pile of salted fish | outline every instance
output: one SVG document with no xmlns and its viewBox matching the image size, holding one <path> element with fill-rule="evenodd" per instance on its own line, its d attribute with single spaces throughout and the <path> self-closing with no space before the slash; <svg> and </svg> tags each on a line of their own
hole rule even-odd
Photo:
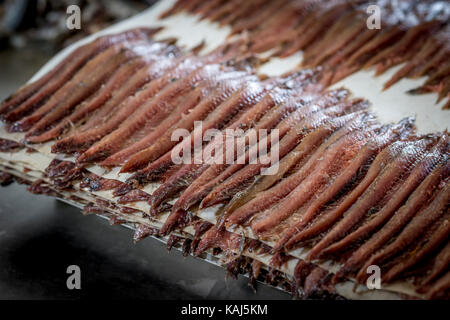
<svg viewBox="0 0 450 320">
<path fill-rule="evenodd" d="M 375 67 L 377 76 L 395 65 L 404 64 L 385 85 L 385 90 L 406 76 L 410 78 L 429 77 L 422 86 L 408 92 L 412 94 L 438 92 L 438 101 L 450 97 L 450 24 L 450 5 L 449 1 L 433 0 L 425 1 L 419 0 L 379 1 L 357 0 L 249 0 L 244 2 L 237 0 L 226 1 L 218 0 L 207 1 L 193 0 L 180 0 L 169 10 L 161 16 L 166 17 L 182 11 L 187 11 L 214 22 L 231 26 L 231 35 L 247 32 L 251 38 L 250 51 L 257 53 L 270 51 L 272 56 L 287 57 L 303 49 L 302 65 L 307 68 L 322 66 L 327 70 L 326 83 L 332 84 L 360 70 Z M 371 27 L 371 14 L 376 14 L 374 6 L 379 8 L 379 26 Z M 443 108 L 450 109 L 450 99 Z"/>
<path fill-rule="evenodd" d="M 369 101 L 354 97 L 345 88 L 326 90 L 322 84 L 326 73 L 322 68 L 303 69 L 276 77 L 261 77 L 254 71 L 260 61 L 248 51 L 253 44 L 246 36 L 237 37 L 202 55 L 198 47 L 188 51 L 176 45 L 173 39 L 155 41 L 152 36 L 160 29 L 133 29 L 122 33 L 104 36 L 76 49 L 44 76 L 20 89 L 0 105 L 0 165 L 2 185 L 15 181 L 28 184 L 31 192 L 57 196 L 84 208 L 84 212 L 107 215 L 114 224 L 128 223 L 136 228 L 135 241 L 150 235 L 164 239 L 169 247 L 180 246 L 184 253 L 216 259 L 232 274 L 247 273 L 253 285 L 257 279 L 281 287 L 305 298 L 316 293 L 349 298 L 450 298 L 449 196 L 449 137 L 447 132 L 420 136 L 416 134 L 413 119 L 407 118 L 395 124 L 382 124 L 368 111 Z M 250 141 L 245 148 L 227 147 L 223 139 L 199 139 L 210 129 L 217 133 L 239 132 Z M 371 274 L 366 271 L 374 266 L 380 269 L 380 287 L 368 289 Z M 263 150 L 267 156 L 277 155 L 275 162 L 251 162 L 252 157 Z M 208 158 L 208 151 L 233 161 L 218 162 L 195 161 Z M 173 150 L 183 153 L 184 162 L 173 161 Z M 180 130 L 185 134 L 173 140 L 173 135 Z M 259 133 L 251 140 L 254 130 Z"/>
</svg>

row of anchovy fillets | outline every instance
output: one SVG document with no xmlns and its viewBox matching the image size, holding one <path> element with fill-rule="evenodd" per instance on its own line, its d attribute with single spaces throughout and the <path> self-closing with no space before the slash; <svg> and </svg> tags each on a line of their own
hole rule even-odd
<svg viewBox="0 0 450 320">
<path fill-rule="evenodd" d="M 25 180 L 1 155 L 27 150 L 30 157 L 45 144 L 51 146 L 51 156 L 62 155 L 73 158 L 69 161 L 54 159 L 42 173 L 42 178 L 31 182 L 30 191 L 49 194 L 69 194 L 76 188 L 93 191 L 111 191 L 114 199 L 86 203 L 85 211 L 99 212 L 119 210 L 125 222 L 127 215 L 149 220 L 167 215 L 160 229 L 151 232 L 142 227 L 138 232 L 168 236 L 171 244 L 190 226 L 196 231 L 184 249 L 198 256 L 210 249 L 228 256 L 230 269 L 252 270 L 257 278 L 262 262 L 242 260 L 240 252 L 258 250 L 272 255 L 269 278 L 273 281 L 275 269 L 293 259 L 298 248 L 307 248 L 307 255 L 296 264 L 290 289 L 304 287 L 333 291 L 334 285 L 348 279 L 364 284 L 368 278 L 367 267 L 373 265 L 380 266 L 383 285 L 398 281 L 412 283 L 418 296 L 429 298 L 449 298 L 450 288 L 449 138 L 447 132 L 424 135 L 416 135 L 413 119 L 407 118 L 395 124 L 381 124 L 368 110 L 369 103 L 365 99 L 355 98 L 344 88 L 327 90 L 329 75 L 326 67 L 303 68 L 277 77 L 260 77 L 255 70 L 261 61 L 254 53 L 255 41 L 247 34 L 238 35 L 206 54 L 199 54 L 201 46 L 187 51 L 177 46 L 174 39 L 155 41 L 152 36 L 161 29 L 142 28 L 104 36 L 76 49 L 40 79 L 23 87 L 1 104 L 0 113 L 6 132 L 0 140 L 0 164 L 3 171 L 2 180 L 6 185 L 16 173 L 18 181 Z M 222 140 L 203 141 L 205 147 L 198 151 L 192 142 L 209 129 L 216 129 L 222 132 L 232 129 L 277 131 L 279 138 L 275 147 L 258 135 L 258 141 L 240 153 L 226 148 Z M 242 161 L 215 163 L 196 162 L 175 164 L 172 159 L 173 148 L 191 149 L 193 159 L 210 150 L 224 149 L 223 154 Z M 278 170 L 269 176 L 259 173 L 271 163 L 247 163 L 263 144 L 279 154 Z M 121 179 L 105 178 L 91 170 L 93 166 L 119 171 Z M 332 274 L 318 266 L 322 261 L 334 261 L 341 267 Z M 206 222 L 199 214 L 213 208 L 216 212 L 216 223 Z M 179 129 L 187 130 L 188 136 L 174 141 L 171 135 Z M 146 203 L 148 210 L 141 211 L 128 207 L 134 203 Z M 242 9 L 264 1 L 247 1 Z M 196 120 L 202 122 L 201 131 L 194 129 Z M 217 6 L 220 1 L 211 1 L 210 13 Z M 198 9 L 198 1 L 182 1 L 191 4 Z"/>
</svg>

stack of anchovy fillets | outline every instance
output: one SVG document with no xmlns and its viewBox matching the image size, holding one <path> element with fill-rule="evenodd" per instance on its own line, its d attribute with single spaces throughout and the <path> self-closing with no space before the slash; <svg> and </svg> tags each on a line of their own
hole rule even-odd
<svg viewBox="0 0 450 320">
<path fill-rule="evenodd" d="M 260 76 L 256 71 L 261 60 L 252 54 L 248 34 L 234 37 L 212 51 L 200 53 L 201 46 L 189 50 L 179 47 L 173 39 L 155 41 L 153 35 L 161 29 L 140 28 L 103 36 L 72 51 L 56 66 L 36 81 L 25 85 L 0 105 L 0 180 L 3 186 L 15 181 L 26 184 L 30 192 L 57 197 L 84 208 L 82 212 L 108 216 L 112 224 L 128 224 L 135 228 L 135 242 L 147 236 L 156 237 L 188 254 L 215 261 L 225 267 L 231 275 L 247 274 L 253 287 L 258 280 L 286 290 L 299 297 L 366 299 L 430 299 L 450 297 L 450 230 L 449 137 L 447 132 L 417 136 L 413 119 L 407 118 L 392 124 L 381 124 L 368 109 L 368 101 L 355 97 L 345 88 L 327 89 L 325 68 L 317 67 L 299 69 L 277 77 Z"/>
</svg>

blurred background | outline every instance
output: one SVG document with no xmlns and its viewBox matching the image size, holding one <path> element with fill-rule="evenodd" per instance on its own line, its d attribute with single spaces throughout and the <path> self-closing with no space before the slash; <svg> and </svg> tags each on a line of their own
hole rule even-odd
<svg viewBox="0 0 450 320">
<path fill-rule="evenodd" d="M 22 49 L 34 45 L 39 45 L 50 51 L 59 50 L 77 40 L 115 23 L 138 13 L 152 5 L 157 0 L 0 0 L 0 37 L 2 50 L 10 48 Z M 77 5 L 81 10 L 81 18 L 82 28 L 78 30 L 70 30 L 66 27 L 67 9 L 71 5 Z"/>
<path fill-rule="evenodd" d="M 134 15 L 146 9 L 158 0 L 0 0 L 0 101 L 5 98 L 23 84 L 47 61 L 60 50 L 81 38 L 105 28 L 110 25 Z M 81 29 L 75 29 L 71 30 L 66 27 L 67 9 L 71 5 L 76 5 L 80 8 L 81 16 Z"/>
</svg>

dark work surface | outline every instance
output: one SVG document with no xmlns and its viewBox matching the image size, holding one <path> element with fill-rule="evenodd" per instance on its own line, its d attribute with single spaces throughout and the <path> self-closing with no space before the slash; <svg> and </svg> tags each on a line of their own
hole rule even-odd
<svg viewBox="0 0 450 320">
<path fill-rule="evenodd" d="M 164 245 L 155 239 L 145 239 L 134 245 L 132 239 L 132 230 L 118 226 L 110 226 L 108 221 L 96 216 L 83 216 L 78 209 L 54 199 L 43 196 L 33 195 L 25 191 L 25 187 L 17 184 L 13 184 L 5 188 L 0 188 L 0 299 L 73 299 L 86 298 L 90 299 L 107 298 L 168 299 L 288 299 L 289 295 L 260 283 L 256 295 L 247 284 L 247 278 L 241 277 L 237 280 L 225 278 L 225 271 L 219 267 L 192 257 L 184 258 L 176 249 L 168 253 Z M 66 282 L 68 275 L 66 271 L 69 265 L 78 265 L 81 270 L 81 290 L 67 290 Z"/>
</svg>

